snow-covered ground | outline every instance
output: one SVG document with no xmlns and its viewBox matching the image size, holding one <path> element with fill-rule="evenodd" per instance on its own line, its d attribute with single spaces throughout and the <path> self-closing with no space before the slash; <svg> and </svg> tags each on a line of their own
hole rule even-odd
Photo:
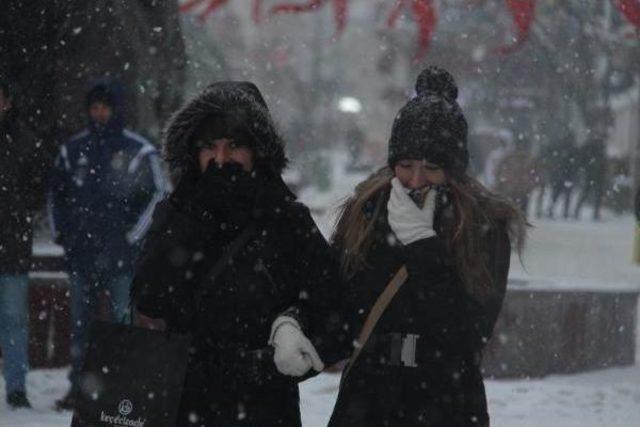
<svg viewBox="0 0 640 427">
<path fill-rule="evenodd" d="M 636 427 L 640 425 L 640 365 L 567 376 L 554 376 L 539 380 L 497 381 L 486 381 L 492 427 Z M 66 369 L 32 371 L 28 377 L 29 394 L 34 406 L 32 410 L 9 410 L 5 404 L 4 382 L 0 379 L 0 426 L 59 427 L 70 426 L 70 413 L 59 413 L 52 410 L 53 401 L 63 395 L 67 388 Z M 322 427 L 326 425 L 334 403 L 339 379 L 338 374 L 324 374 L 301 384 L 301 406 L 304 427 Z"/>
<path fill-rule="evenodd" d="M 640 425 L 640 366 L 635 366 L 568 376 L 554 376 L 541 380 L 519 381 L 487 381 L 486 386 L 492 427 L 636 427 Z M 304 427 L 325 427 L 332 408 L 339 379 L 339 375 L 322 375 L 301 384 L 301 403 Z"/>
<path fill-rule="evenodd" d="M 532 380 L 514 380 L 486 381 L 492 427 L 640 427 L 640 365 L 638 358 L 635 366 L 572 375 L 556 376 Z M 551 220 L 534 221 L 522 266 L 514 255 L 510 278 L 527 280 L 534 286 L 540 285 L 564 289 L 635 290 L 640 286 L 640 267 L 630 263 L 634 222 L 630 216 L 618 218 L 605 211 L 603 221 L 596 223 L 587 220 L 579 221 Z M 70 425 L 70 414 L 52 411 L 53 401 L 62 396 L 67 388 L 66 369 L 32 371 L 28 378 L 28 392 L 35 409 L 29 411 L 10 411 L 5 404 L 4 383 L 0 376 L 0 426 L 24 426 L 43 427 L 66 426 Z M 334 374 L 323 374 L 301 385 L 301 402 L 304 427 L 325 426 L 334 403 L 339 376 Z M 311 205 L 321 230 L 328 235 L 332 229 L 333 211 L 364 175 L 348 175 L 336 170 L 332 178 L 335 185 L 332 191 L 323 194 L 309 188 L 301 194 L 301 200 Z M 591 217 L 585 211 L 584 218 Z"/>
</svg>

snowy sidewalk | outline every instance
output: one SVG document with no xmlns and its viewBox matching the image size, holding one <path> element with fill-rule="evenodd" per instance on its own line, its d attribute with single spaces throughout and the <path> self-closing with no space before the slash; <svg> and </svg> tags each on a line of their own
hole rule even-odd
<svg viewBox="0 0 640 427">
<path fill-rule="evenodd" d="M 626 368 L 617 368 L 569 376 L 554 376 L 539 380 L 497 381 L 486 381 L 492 427 L 637 427 L 640 423 L 640 365 Z M 70 413 L 57 413 L 52 408 L 54 400 L 62 396 L 67 388 L 66 369 L 51 370 L 39 370 L 31 372 L 28 377 L 29 394 L 35 409 L 29 410 L 10 411 L 5 403 L 4 381 L 0 379 L 0 427 L 68 427 L 70 423 Z M 333 374 L 324 374 L 301 384 L 301 404 L 304 427 L 325 427 L 333 406 L 340 376 Z"/>
<path fill-rule="evenodd" d="M 487 381 L 486 386 L 492 427 L 636 427 L 640 425 L 640 365 L 626 368 L 615 368 L 583 374 L 567 376 L 554 376 L 539 380 L 497 381 Z M 339 379 L 339 375 L 322 375 L 301 384 L 301 404 L 303 416 L 303 427 L 325 427 L 332 408 Z"/>
<path fill-rule="evenodd" d="M 602 222 L 563 220 L 554 221 L 530 219 L 534 227 L 529 229 L 529 235 L 523 260 L 524 268 L 516 257 L 512 257 L 510 277 L 525 279 L 531 278 L 549 280 L 567 284 L 573 283 L 575 287 L 598 287 L 605 289 L 612 287 L 640 286 L 640 266 L 631 263 L 634 233 L 634 219 L 628 215 L 620 218 L 609 216 Z"/>
</svg>

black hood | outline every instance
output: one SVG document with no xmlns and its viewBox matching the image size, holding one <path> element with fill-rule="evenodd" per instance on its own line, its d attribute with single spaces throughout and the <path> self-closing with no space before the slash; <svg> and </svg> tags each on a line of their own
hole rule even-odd
<svg viewBox="0 0 640 427">
<path fill-rule="evenodd" d="M 102 78 L 91 81 L 86 97 L 86 104 L 89 126 L 90 130 L 100 133 L 112 133 L 117 134 L 121 133 L 125 126 L 125 114 L 126 116 L 124 97 L 124 87 L 117 80 L 108 78 Z M 92 120 L 88 113 L 89 107 L 95 102 L 102 102 L 110 106 L 112 110 L 112 115 L 109 121 L 106 125 L 102 126 Z"/>
<path fill-rule="evenodd" d="M 164 131 L 163 140 L 163 150 L 165 159 L 169 166 L 170 175 L 174 185 L 178 185 L 183 176 L 198 167 L 192 140 L 192 136 L 203 120 L 216 116 L 228 118 L 246 124 L 246 131 L 251 137 L 251 148 L 254 152 L 256 169 L 276 175 L 280 175 L 287 162 L 284 152 L 284 144 L 277 132 L 263 97 L 257 87 L 251 82 L 224 81 L 213 83 L 174 114 Z"/>
</svg>

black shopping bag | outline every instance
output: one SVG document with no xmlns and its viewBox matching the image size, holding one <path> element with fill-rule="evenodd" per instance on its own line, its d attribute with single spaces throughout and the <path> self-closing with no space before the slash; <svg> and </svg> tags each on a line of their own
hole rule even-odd
<svg viewBox="0 0 640 427">
<path fill-rule="evenodd" d="M 92 324 L 89 346 L 80 379 L 80 389 L 76 401 L 71 427 L 111 426 L 116 427 L 174 427 L 181 399 L 191 337 L 126 325 L 97 321 Z M 250 240 L 257 228 L 256 223 L 250 223 L 226 249 L 207 274 L 208 280 L 201 289 L 197 289 L 194 296 L 194 313 L 198 313 L 203 292 L 215 285 L 215 279 L 229 264 L 236 253 Z"/>
<path fill-rule="evenodd" d="M 92 324 L 90 341 L 79 383 L 79 390 L 71 426 L 156 427 L 175 426 L 178 408 L 180 402 L 187 363 L 190 336 L 170 333 L 127 325 L 97 321 Z"/>
</svg>

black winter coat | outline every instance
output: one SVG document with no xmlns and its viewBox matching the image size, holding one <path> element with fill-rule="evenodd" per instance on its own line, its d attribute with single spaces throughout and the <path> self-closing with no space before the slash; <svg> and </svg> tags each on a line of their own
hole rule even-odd
<svg viewBox="0 0 640 427">
<path fill-rule="evenodd" d="M 170 199 L 158 204 L 148 236 L 136 268 L 132 292 L 133 302 L 140 312 L 151 317 L 165 319 L 169 330 L 192 333 L 192 349 L 179 416 L 179 425 L 232 426 L 238 425 L 261 426 L 300 426 L 299 401 L 297 379 L 277 373 L 268 344 L 271 324 L 280 313 L 288 311 L 297 317 L 322 357 L 331 358 L 328 342 L 319 337 L 335 337 L 340 325 L 337 316 L 339 299 L 336 264 L 333 260 L 330 248 L 314 223 L 307 208 L 297 202 L 289 201 L 257 218 L 258 231 L 216 281 L 213 290 L 204 295 L 199 312 L 195 312 L 193 298 L 195 289 L 204 285 L 207 272 L 233 237 L 219 233 L 220 224 L 206 224 L 187 214 Z M 280 198 L 288 191 L 281 181 L 271 185 L 280 186 Z M 198 414 L 198 424 L 189 424 L 189 414 Z"/>
<path fill-rule="evenodd" d="M 46 170 L 40 149 L 35 149 L 35 137 L 17 125 L 12 126 L 10 122 L 0 122 L 0 225 L 0 274 L 14 275 L 28 273 L 30 265 L 33 235 L 33 216 L 39 195 L 43 188 L 42 170 Z"/>
<path fill-rule="evenodd" d="M 375 242 L 367 258 L 367 266 L 350 279 L 346 304 L 352 313 L 351 328 L 356 338 L 369 311 L 390 280 L 403 264 L 407 266 L 408 278 L 385 311 L 359 357 L 342 384 L 337 403 L 329 425 L 333 427 L 406 426 L 452 427 L 465 426 L 489 426 L 486 399 L 480 368 L 481 351 L 492 333 L 504 297 L 510 258 L 510 244 L 505 229 L 492 229 L 487 234 L 486 243 L 488 266 L 495 285 L 495 293 L 482 299 L 470 295 L 465 289 L 441 238 L 437 236 L 421 240 L 408 245 L 392 244 L 392 233 L 384 215 L 377 226 Z M 415 357 L 410 347 L 415 342 Z"/>
</svg>

